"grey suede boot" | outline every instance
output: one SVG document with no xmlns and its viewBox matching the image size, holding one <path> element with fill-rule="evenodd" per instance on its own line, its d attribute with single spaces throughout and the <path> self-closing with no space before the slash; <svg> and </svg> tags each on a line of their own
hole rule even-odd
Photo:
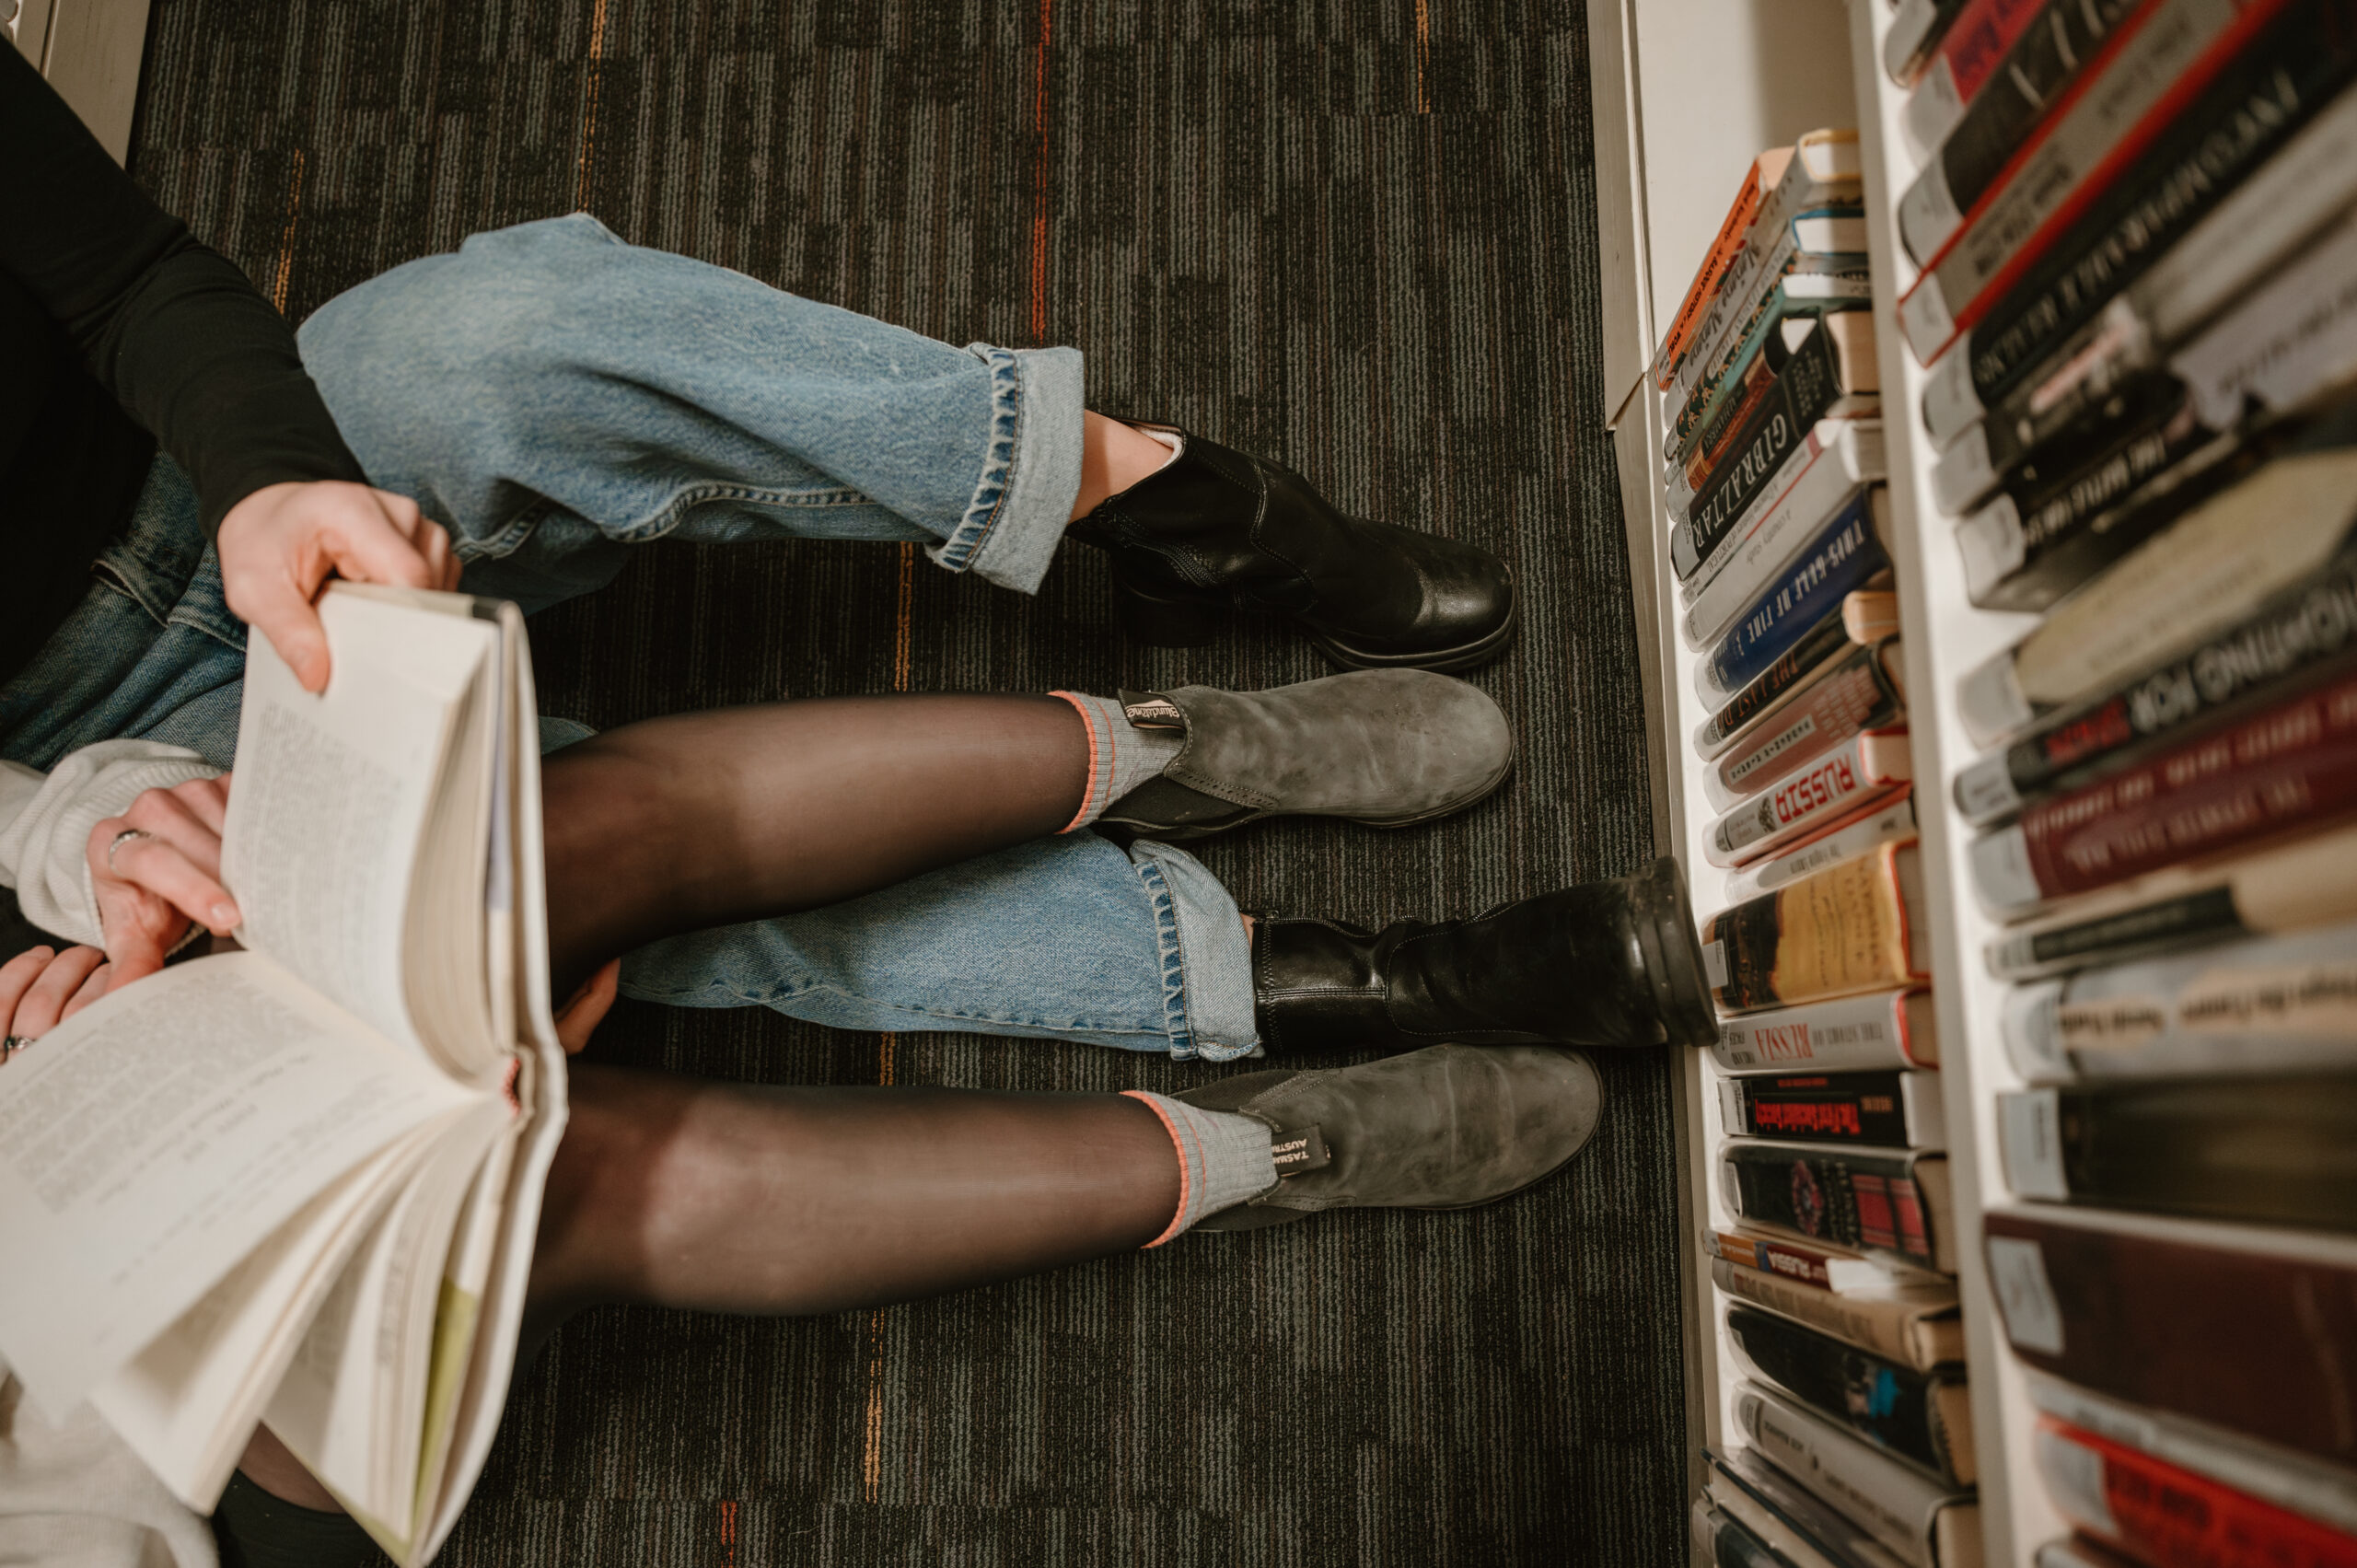
<svg viewBox="0 0 2357 1568">
<path fill-rule="evenodd" d="M 1241 1205 L 1202 1219 L 1196 1230 L 1250 1229 L 1295 1221 L 1325 1210 L 1354 1206 L 1452 1211 L 1494 1202 L 1541 1181 L 1565 1166 L 1590 1140 L 1601 1114 L 1601 1081 L 1587 1057 L 1552 1047 L 1474 1048 L 1443 1044 L 1347 1068 L 1244 1074 L 1175 1097 L 1191 1105 L 1255 1118 L 1271 1127 L 1279 1181 Z"/>
<path fill-rule="evenodd" d="M 1231 692 L 1195 685 L 1161 692 L 1120 692 L 1120 699 L 1134 727 L 1183 731 L 1184 746 L 1159 774 L 1114 801 L 1101 819 L 1161 839 L 1188 839 L 1222 831 L 1270 815 L 1333 815 L 1380 827 L 1404 826 L 1457 811 L 1494 791 L 1512 768 L 1515 740 L 1503 712 L 1483 691 L 1460 680 L 1415 669 L 1357 671 L 1258 692 Z"/>
</svg>

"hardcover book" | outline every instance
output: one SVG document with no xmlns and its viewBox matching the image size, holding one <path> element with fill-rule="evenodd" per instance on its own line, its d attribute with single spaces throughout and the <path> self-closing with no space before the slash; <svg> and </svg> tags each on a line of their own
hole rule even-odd
<svg viewBox="0 0 2357 1568">
<path fill-rule="evenodd" d="M 1843 861 L 1859 858 L 1885 846 L 1914 841 L 1919 830 L 1911 791 L 1895 798 L 1889 806 L 1784 854 L 1730 874 L 1723 885 L 1725 897 L 1738 902 L 1747 901 Z"/>
<path fill-rule="evenodd" d="M 1666 386 L 1676 367 L 1699 331 L 1730 268 L 1744 255 L 1754 219 L 1764 198 L 1775 189 L 1793 156 L 1790 148 L 1773 148 L 1760 154 L 1747 171 L 1724 218 L 1659 347 L 1652 367 L 1658 386 Z"/>
<path fill-rule="evenodd" d="M 2006 64 L 2014 42 L 2049 6 L 2068 6 L 2071 0 L 1972 0 L 1949 30 L 1902 108 L 1901 134 L 1915 162 L 1921 166 L 1947 135 L 1983 87 Z M 2026 67 L 2020 77 L 2037 91 L 2036 79 Z M 2075 25 L 2075 17 L 2059 22 L 2064 29 Z"/>
<path fill-rule="evenodd" d="M 2002 1016 L 2007 1051 L 2018 1073 L 2034 1084 L 2116 1077 L 2175 1077 L 2357 1069 L 2357 923 L 2277 935 L 2259 936 L 2142 961 L 2083 970 L 2072 976 L 2019 988 L 2008 994 Z"/>
<path fill-rule="evenodd" d="M 1969 1495 L 1898 1460 L 1834 1423 L 1759 1385 L 1745 1383 L 1736 1396 L 1736 1423 L 1754 1446 L 1779 1469 L 1866 1528 L 1877 1541 L 1914 1568 L 1980 1568 L 1982 1553 L 1978 1505 Z"/>
<path fill-rule="evenodd" d="M 2055 1508 L 2073 1526 L 2156 1568 L 2216 1568 L 2223 1564 L 2266 1568 L 2281 1563 L 2347 1568 L 2357 1564 L 2357 1538 L 2093 1433 L 2048 1418 L 2041 1422 L 2034 1438 L 2038 1468 Z"/>
<path fill-rule="evenodd" d="M 1875 1254 L 1887 1254 L 1915 1267 L 1953 1274 L 1956 1267 L 1948 1167 L 1945 1155 L 1896 1148 L 1829 1150 L 1815 1144 L 1736 1138 L 1723 1144 L 1720 1161 L 1723 1201 L 1747 1224 Z"/>
<path fill-rule="evenodd" d="M 1701 650 L 1724 636 L 1747 606 L 1754 605 L 1783 570 L 1817 543 L 1838 514 L 1861 489 L 1885 476 L 1885 456 L 1881 426 L 1875 420 L 1829 421 L 1824 442 L 1814 441 L 1795 454 L 1790 482 L 1770 486 L 1689 581 L 1680 633 L 1689 647 Z"/>
<path fill-rule="evenodd" d="M 1723 1454 L 1705 1450 L 1712 1469 L 1706 1482 L 1708 1497 L 1794 1563 L 1829 1564 L 1831 1568 L 1901 1568 L 1901 1560 L 1880 1544 L 1864 1526 L 1797 1483 L 1747 1445 Z"/>
<path fill-rule="evenodd" d="M 1836 611 L 1842 611 L 1853 643 L 1869 644 L 1898 633 L 1895 598 L 1887 592 L 1887 487 L 1872 486 L 1853 496 L 1828 523 L 1814 546 L 1799 553 L 1696 667 L 1692 684 L 1700 700 L 1715 709 L 1759 679 Z M 1883 593 L 1883 599 L 1852 608 L 1846 603 L 1853 593 Z"/>
<path fill-rule="evenodd" d="M 1952 1283 L 1943 1292 L 1895 1285 L 1884 1288 L 1835 1291 L 1717 1257 L 1710 1265 L 1714 1286 L 1725 1295 L 1770 1309 L 1918 1371 L 1964 1363 L 1965 1335 Z"/>
<path fill-rule="evenodd" d="M 2357 1074 L 2336 1073 L 2203 1079 L 2127 1079 L 2001 1093 L 1996 1116 L 2007 1182 L 2019 1196 L 2241 1222 L 2335 1230 L 2357 1229 Z"/>
<path fill-rule="evenodd" d="M 1862 733 L 1904 731 L 1906 712 L 1898 672 L 1903 669 L 1903 647 L 1895 642 L 1859 651 L 1840 660 L 1825 679 L 1813 681 L 1779 708 L 1771 722 L 1756 726 L 1704 775 L 1705 795 L 1715 810 L 1724 812 L 1771 786 L 1785 774 L 1816 761 Z"/>
<path fill-rule="evenodd" d="M 1934 1011 L 1928 990 L 1910 988 L 1815 1003 L 1807 1005 L 1723 1018 L 1713 1053 L 1722 1071 L 1733 1074 L 1782 1073 L 1799 1067 L 1828 1071 L 1862 1071 L 1936 1068 L 1939 1058 Z"/>
<path fill-rule="evenodd" d="M 1871 813 L 1911 781 L 1911 753 L 1905 730 L 1864 732 L 1848 738 L 1821 757 L 1805 761 L 1764 784 L 1757 796 L 1743 802 L 1712 824 L 1705 840 L 1705 856 L 1712 864 L 1724 866 L 1747 865 Z"/>
<path fill-rule="evenodd" d="M 2005 1334 L 2018 1356 L 2042 1372 L 2141 1407 L 2197 1420 L 2347 1468 L 2357 1465 L 2357 1365 L 2345 1352 L 2357 1339 L 2357 1249 L 2296 1233 L 2048 1210 L 2036 1213 L 1994 1212 L 1984 1217 L 1984 1250 Z"/>
<path fill-rule="evenodd" d="M 1749 1012 L 1913 985 L 1928 977 L 1928 952 L 1923 935 L 1921 864 L 1915 844 L 1886 845 L 1869 854 L 1834 865 L 1782 889 L 1719 912 L 1703 921 L 1701 935 L 1715 1002 L 1726 1012 Z"/>
<path fill-rule="evenodd" d="M 1705 1252 L 1736 1266 L 1843 1296 L 1866 1297 L 1903 1296 L 1927 1304 L 1953 1306 L 1956 1295 L 1954 1280 L 1897 1262 L 1887 1257 L 1870 1257 L 1826 1243 L 1800 1241 L 1788 1237 L 1737 1228 L 1704 1232 L 1702 1238 Z"/>
<path fill-rule="evenodd" d="M 1962 1377 L 1952 1374 L 1929 1374 L 1896 1364 L 1770 1314 L 1737 1306 L 1726 1315 L 1729 1336 L 1750 1376 L 1954 1489 L 1972 1486 L 1977 1475 L 1968 1400 Z"/>
<path fill-rule="evenodd" d="M 1724 1121 L 1731 1133 L 1836 1145 L 1887 1145 L 1918 1149 L 1945 1150 L 1945 1132 L 1938 1072 L 1872 1070 L 1845 1073 L 1781 1074 L 1722 1078 L 1718 1085 Z"/>
<path fill-rule="evenodd" d="M 323 696 L 305 691 L 263 637 L 251 638 L 221 870 L 243 913 L 242 951 L 183 962 L 90 1005 L 0 1074 L 0 1143 L 33 1149 L 21 1191 L 0 1207 L 0 1353 L 52 1420 L 87 1400 L 185 1504 L 209 1511 L 261 1418 L 399 1562 L 429 1559 L 462 1509 L 487 1452 L 511 1371 L 543 1179 L 565 1118 L 564 1069 L 546 1006 L 535 709 L 521 619 L 515 608 L 446 595 L 337 586 L 320 603 L 334 673 Z"/>
</svg>

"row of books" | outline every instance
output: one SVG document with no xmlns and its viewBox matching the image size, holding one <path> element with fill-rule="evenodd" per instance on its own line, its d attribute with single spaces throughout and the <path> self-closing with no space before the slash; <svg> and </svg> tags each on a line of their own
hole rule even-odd
<svg viewBox="0 0 2357 1568">
<path fill-rule="evenodd" d="M 2006 1339 L 2031 1373 L 2036 1469 L 2072 1537 L 2038 1547 L 2040 1568 L 2357 1562 L 2357 5 L 2348 0 L 1902 0 L 1883 64 L 1910 91 L 1901 121 L 1915 165 L 1896 203 L 1901 242 L 1920 273 L 1900 294 L 1897 325 L 1927 376 L 1920 417 L 1966 594 L 1980 609 L 2036 613 L 2035 627 L 1963 679 L 1956 704 L 1981 757 L 1952 781 L 1978 900 L 2006 927 L 1985 953 L 1991 973 L 2010 983 L 2001 1032 L 2024 1088 L 1997 1096 L 1996 1133 L 2014 1206 L 1985 1215 L 1982 1244 Z"/>
<path fill-rule="evenodd" d="M 1780 1568 L 1966 1568 L 1980 1562 L 1980 1522 L 1935 1032 L 1930 1002 L 1901 637 L 1892 578 L 1876 348 L 1856 134 L 1827 130 L 1756 159 L 1653 366 L 1665 407 L 1666 490 L 1697 705 L 1689 766 L 1714 812 L 1699 849 L 1726 877 L 1701 935 L 1719 1011 L 1720 1209 L 1734 1221 L 1703 1236 L 1733 1368 L 1730 1438 L 1695 1509 L 1697 1538 L 1716 1562 Z"/>
</svg>

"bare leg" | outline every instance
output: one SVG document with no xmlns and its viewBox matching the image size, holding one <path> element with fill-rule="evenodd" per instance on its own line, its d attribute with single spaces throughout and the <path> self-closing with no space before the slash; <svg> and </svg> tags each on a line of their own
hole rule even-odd
<svg viewBox="0 0 2357 1568">
<path fill-rule="evenodd" d="M 1081 485 L 1070 517 L 1074 522 L 1089 514 L 1108 496 L 1120 493 L 1157 470 L 1172 458 L 1172 449 L 1154 437 L 1119 421 L 1090 412 L 1084 413 Z"/>
</svg>

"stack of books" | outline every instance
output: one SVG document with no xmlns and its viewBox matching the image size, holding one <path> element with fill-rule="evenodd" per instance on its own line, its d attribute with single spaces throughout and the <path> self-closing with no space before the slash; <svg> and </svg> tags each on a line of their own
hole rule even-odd
<svg viewBox="0 0 2357 1568">
<path fill-rule="evenodd" d="M 1917 160 L 1896 202 L 1899 239 L 1920 273 L 1900 293 L 1896 325 L 1927 376 L 1918 417 L 1936 455 L 1928 479 L 1972 603 L 2038 618 L 1960 684 L 1956 704 L 1980 758 L 1952 781 L 1977 898 L 2005 927 L 1984 956 L 2007 993 L 2003 1046 L 2024 1086 L 1997 1097 L 1997 1143 L 2015 1206 L 1985 1216 L 1986 1259 L 2006 1339 L 2031 1372 L 2036 1469 L 2072 1536 L 2038 1548 L 2040 1566 L 2357 1563 L 2357 5 L 2346 0 L 1908 0 L 1922 26 L 1892 30 L 1885 63 L 1915 82 L 1901 122 Z"/>
<path fill-rule="evenodd" d="M 1856 133 L 1822 130 L 1755 160 L 1651 367 L 1663 396 L 1669 546 L 1700 711 L 1688 761 L 1713 809 L 1699 853 L 1726 875 L 1701 934 L 1724 1032 L 1718 1045 L 1720 1221 L 1705 1236 L 1727 1353 L 1741 1376 L 1694 1527 L 1713 1562 L 1801 1568 L 1971 1568 L 1980 1558 L 1976 1479 L 1923 912 L 1900 632 L 1891 578 L 1880 386 Z"/>
</svg>

